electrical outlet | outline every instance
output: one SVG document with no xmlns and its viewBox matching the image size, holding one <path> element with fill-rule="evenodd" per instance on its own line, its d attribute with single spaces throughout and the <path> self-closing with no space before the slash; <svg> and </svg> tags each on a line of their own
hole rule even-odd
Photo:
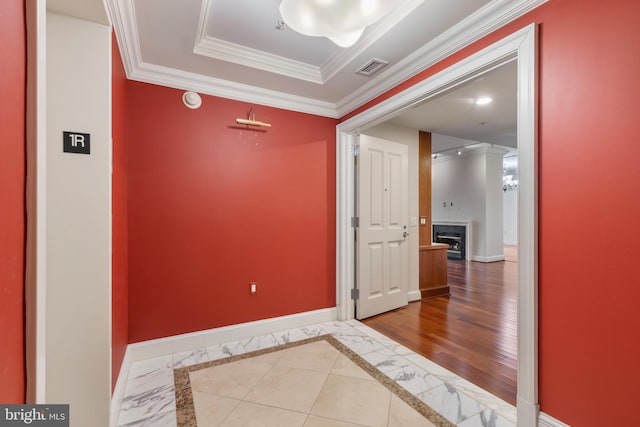
<svg viewBox="0 0 640 427">
<path fill-rule="evenodd" d="M 256 294 L 257 292 L 257 283 L 255 282 L 250 282 L 250 293 L 252 294 Z"/>
</svg>

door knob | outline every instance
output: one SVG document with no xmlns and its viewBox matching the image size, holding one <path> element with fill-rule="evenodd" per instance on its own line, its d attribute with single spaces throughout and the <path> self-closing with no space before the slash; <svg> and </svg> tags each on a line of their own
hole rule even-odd
<svg viewBox="0 0 640 427">
<path fill-rule="evenodd" d="M 402 238 L 405 238 L 411 234 L 406 231 L 404 231 L 402 236 L 404 237 Z"/>
</svg>

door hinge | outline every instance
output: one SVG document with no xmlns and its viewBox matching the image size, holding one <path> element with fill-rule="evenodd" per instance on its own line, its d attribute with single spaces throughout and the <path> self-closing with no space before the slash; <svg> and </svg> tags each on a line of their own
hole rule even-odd
<svg viewBox="0 0 640 427">
<path fill-rule="evenodd" d="M 352 217 L 351 220 L 351 224 L 352 228 L 358 228 L 359 226 L 359 217 Z"/>
<path fill-rule="evenodd" d="M 355 157 L 359 156 L 360 152 L 360 148 L 359 144 L 354 144 L 352 147 L 352 153 Z"/>
<path fill-rule="evenodd" d="M 351 299 L 354 300 L 358 300 L 359 298 L 359 289 L 355 288 L 354 287 L 351 291 Z"/>
</svg>

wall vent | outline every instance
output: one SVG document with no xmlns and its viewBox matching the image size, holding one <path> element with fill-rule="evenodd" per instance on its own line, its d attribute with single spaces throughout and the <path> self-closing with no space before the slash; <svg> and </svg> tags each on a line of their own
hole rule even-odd
<svg viewBox="0 0 640 427">
<path fill-rule="evenodd" d="M 387 65 L 388 65 L 388 61 L 380 60 L 382 59 L 373 58 L 364 65 L 357 70 L 356 73 L 369 77 L 371 76 Z"/>
</svg>

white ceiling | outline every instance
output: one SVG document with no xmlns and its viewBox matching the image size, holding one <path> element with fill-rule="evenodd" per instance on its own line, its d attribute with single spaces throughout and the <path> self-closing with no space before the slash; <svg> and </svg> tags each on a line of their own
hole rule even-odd
<svg viewBox="0 0 640 427">
<path fill-rule="evenodd" d="M 329 102 L 335 103 L 367 82 L 369 78 L 355 74 L 356 70 L 372 58 L 380 58 L 394 64 L 487 4 L 491 0 L 400 0 L 392 15 L 386 18 L 388 22 L 380 22 L 367 29 L 357 44 L 349 48 L 339 48 L 327 39 L 303 36 L 288 28 L 282 31 L 275 28 L 280 16 L 278 9 L 281 0 L 144 0 L 133 0 L 142 58 L 145 62 L 235 82 Z"/>
<path fill-rule="evenodd" d="M 545 2 L 547 0 L 400 0 L 391 14 L 367 29 L 359 41 L 351 48 L 339 48 L 327 39 L 303 36 L 288 28 L 283 31 L 277 29 L 279 0 L 105 0 L 117 37 L 127 75 L 131 79 L 291 110 L 339 118 L 426 68 Z M 370 78 L 354 72 L 373 58 L 389 61 L 388 65 Z"/>
<path fill-rule="evenodd" d="M 394 124 L 468 140 L 470 144 L 477 142 L 490 143 L 515 148 L 517 144 L 516 110 L 517 94 L 517 63 L 513 61 L 496 69 L 492 70 L 429 101 L 415 107 L 388 121 Z M 481 97 L 490 97 L 494 101 L 485 105 L 475 105 L 475 100 Z M 460 147 L 454 141 L 451 147 L 434 147 L 434 152 Z"/>
</svg>

